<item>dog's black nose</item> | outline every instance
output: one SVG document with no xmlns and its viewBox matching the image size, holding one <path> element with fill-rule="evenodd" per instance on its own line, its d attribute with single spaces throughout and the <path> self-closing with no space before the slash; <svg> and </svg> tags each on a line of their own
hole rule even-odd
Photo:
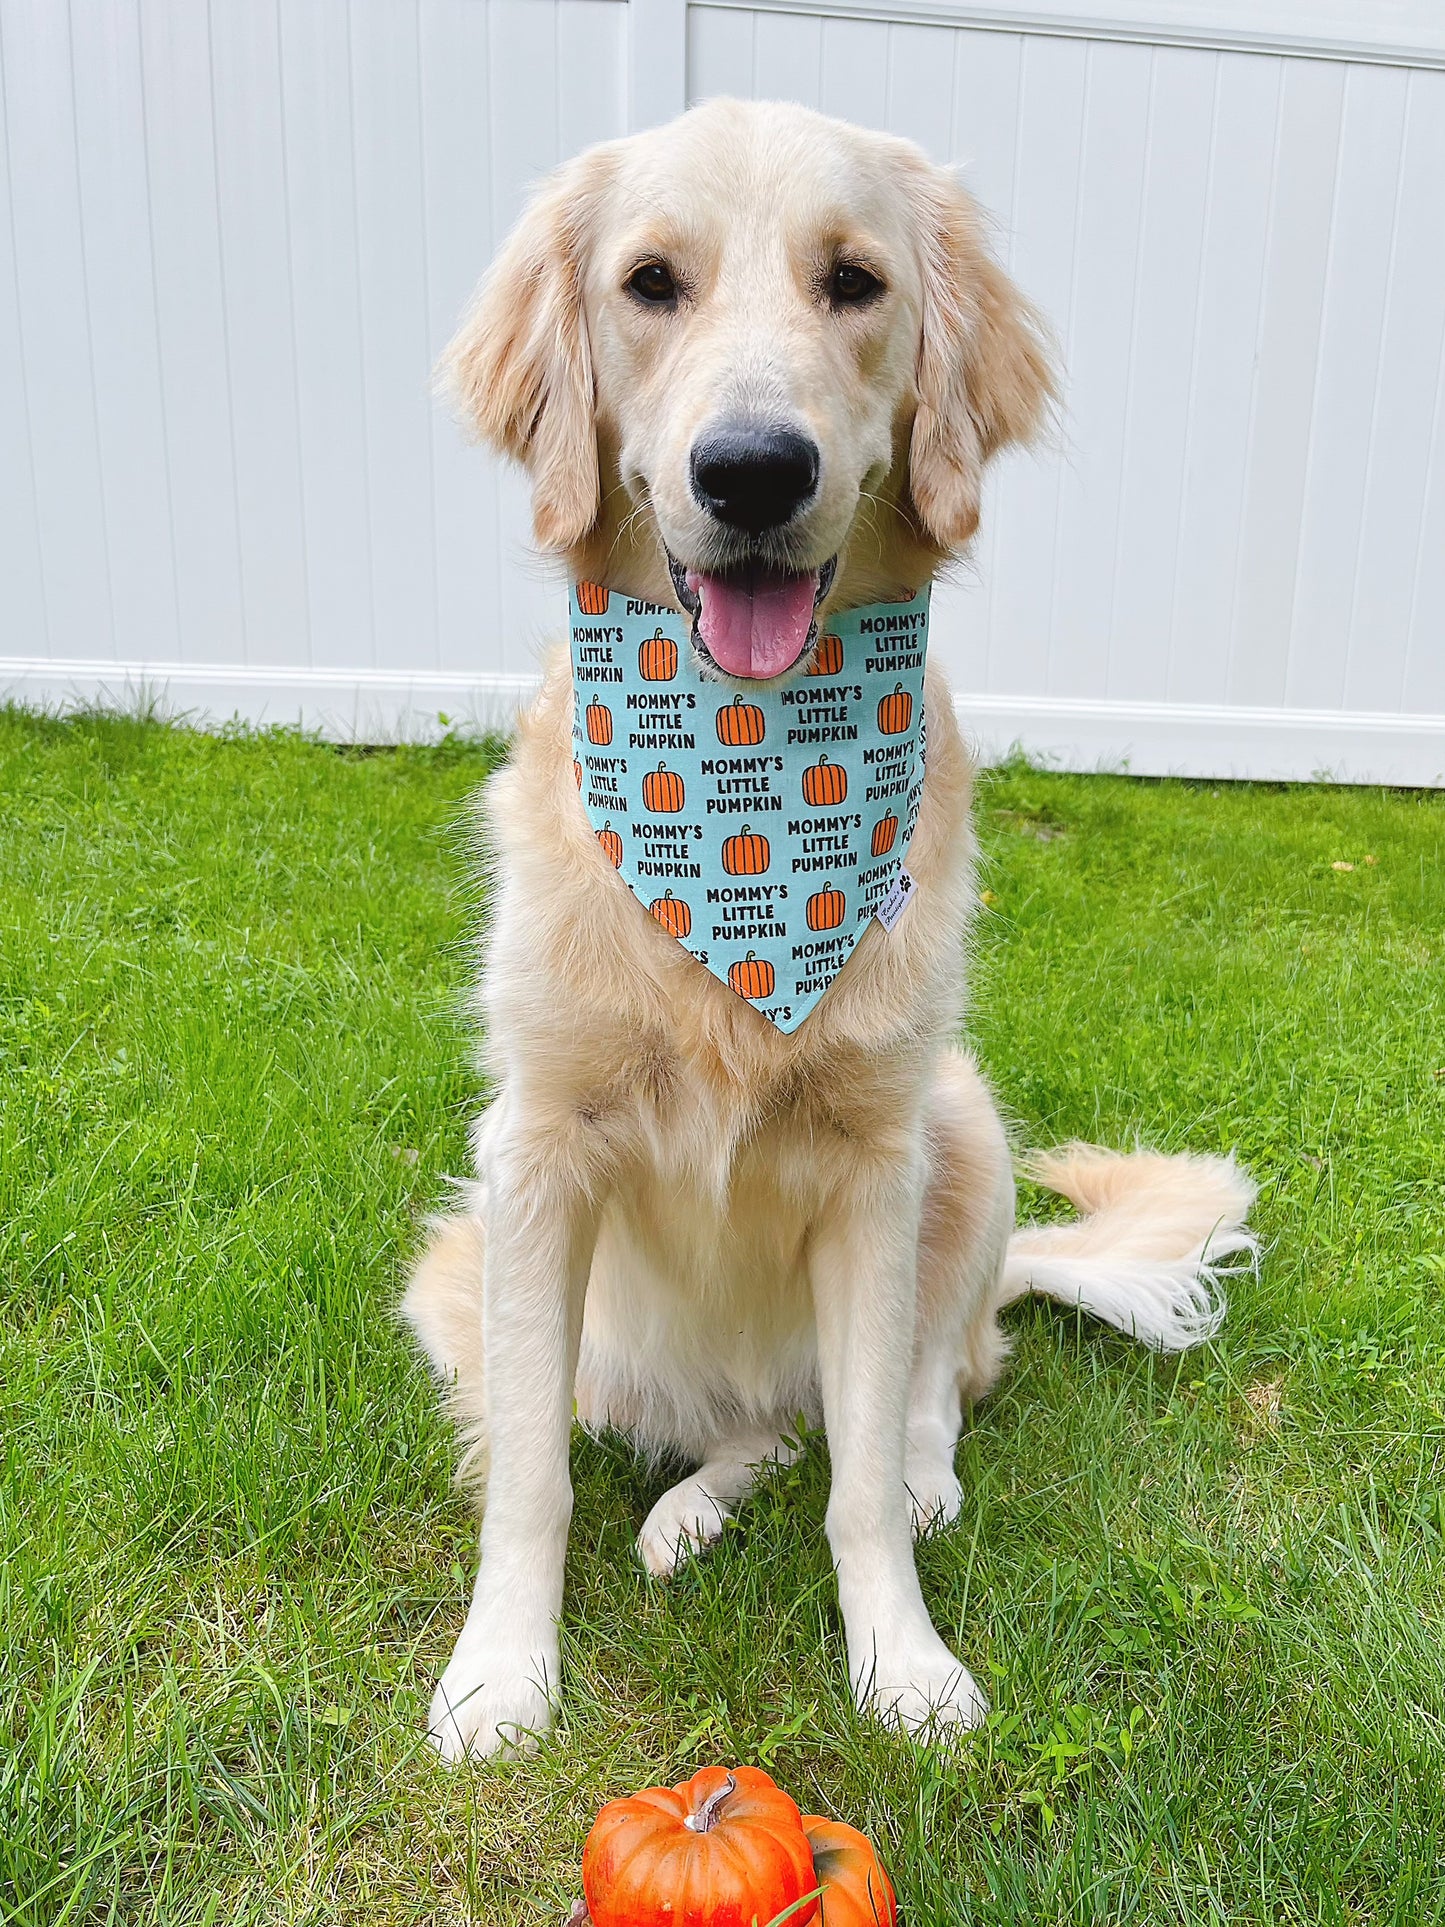
<svg viewBox="0 0 1445 1927">
<path fill-rule="evenodd" d="M 820 462 L 816 445 L 798 431 L 777 427 L 732 426 L 707 433 L 694 445 L 691 457 L 691 482 L 694 495 L 702 507 L 722 521 L 756 536 L 782 525 L 816 491 Z"/>
</svg>

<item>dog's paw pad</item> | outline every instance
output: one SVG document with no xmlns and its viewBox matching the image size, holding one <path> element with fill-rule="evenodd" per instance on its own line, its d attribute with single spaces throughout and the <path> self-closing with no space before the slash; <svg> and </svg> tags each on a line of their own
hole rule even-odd
<svg viewBox="0 0 1445 1927">
<path fill-rule="evenodd" d="M 939 1642 L 937 1652 L 925 1653 L 872 1669 L 859 1705 L 882 1723 L 919 1742 L 950 1741 L 981 1725 L 988 1715 L 988 1702 L 967 1669 Z"/>
<path fill-rule="evenodd" d="M 540 1737 L 551 1727 L 554 1706 L 545 1684 L 549 1670 L 542 1654 L 515 1655 L 469 1648 L 459 1646 L 436 1689 L 429 1712 L 429 1737 L 445 1764 L 498 1754 L 521 1755 L 535 1751 Z"/>
<path fill-rule="evenodd" d="M 671 1578 L 681 1565 L 720 1537 L 728 1515 L 723 1506 L 690 1478 L 667 1491 L 652 1508 L 637 1538 L 637 1549 L 643 1565 L 655 1578 Z"/>
<path fill-rule="evenodd" d="M 962 1487 L 950 1464 L 934 1464 L 910 1461 L 905 1476 L 910 1502 L 914 1537 L 918 1538 L 930 1531 L 944 1528 L 956 1522 L 962 1507 Z"/>
</svg>

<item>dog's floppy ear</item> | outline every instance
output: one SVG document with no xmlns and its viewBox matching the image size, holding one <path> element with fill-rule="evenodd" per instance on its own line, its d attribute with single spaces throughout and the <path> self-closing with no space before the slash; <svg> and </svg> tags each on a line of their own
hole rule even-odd
<svg viewBox="0 0 1445 1927">
<path fill-rule="evenodd" d="M 1002 447 L 1031 440 L 1040 430 L 1056 393 L 1054 372 L 1040 319 L 988 251 L 976 203 L 949 172 L 930 166 L 914 181 L 923 256 L 923 311 L 917 377 L 918 399 L 909 452 L 909 489 L 924 530 L 946 551 L 966 544 L 978 525 L 983 465 Z"/>
<path fill-rule="evenodd" d="M 606 165 L 605 155 L 594 152 L 567 163 L 544 181 L 487 273 L 459 330 L 442 357 L 437 374 L 480 439 L 526 466 L 531 479 L 534 529 L 539 545 L 561 551 L 582 541 L 599 514 L 599 473 L 592 364 L 583 305 L 584 242 Z"/>
</svg>

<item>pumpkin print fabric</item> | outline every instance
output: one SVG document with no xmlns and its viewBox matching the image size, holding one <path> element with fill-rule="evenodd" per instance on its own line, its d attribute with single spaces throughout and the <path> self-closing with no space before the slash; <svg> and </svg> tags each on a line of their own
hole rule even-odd
<svg viewBox="0 0 1445 1927">
<path fill-rule="evenodd" d="M 578 796 L 606 858 L 664 931 L 782 1032 L 796 1029 L 828 989 L 906 862 L 921 797 L 925 755 L 923 683 L 930 606 L 927 588 L 910 601 L 871 605 L 832 617 L 804 669 L 776 685 L 745 685 L 702 672 L 683 614 L 592 585 L 578 585 L 571 598 L 575 758 L 582 772 Z"/>
</svg>

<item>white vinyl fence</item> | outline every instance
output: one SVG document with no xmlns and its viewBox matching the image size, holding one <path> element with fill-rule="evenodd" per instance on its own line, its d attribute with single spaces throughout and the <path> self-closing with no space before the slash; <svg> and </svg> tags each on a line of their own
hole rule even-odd
<svg viewBox="0 0 1445 1927">
<path fill-rule="evenodd" d="M 294 720 L 373 740 L 509 715 L 562 615 L 561 591 L 529 552 L 522 486 L 471 449 L 429 394 L 429 368 L 531 179 L 568 153 L 721 92 L 786 97 L 917 138 L 939 159 L 962 162 L 1014 274 L 1053 320 L 1069 375 L 1060 445 L 997 473 L 969 578 L 941 592 L 935 632 L 970 728 L 990 751 L 1016 742 L 1075 766 L 1445 784 L 1445 9 L 1432 0 L 1000 0 L 169 0 L 0 0 L 0 696 L 50 704 L 154 696 L 199 716 Z"/>
</svg>

